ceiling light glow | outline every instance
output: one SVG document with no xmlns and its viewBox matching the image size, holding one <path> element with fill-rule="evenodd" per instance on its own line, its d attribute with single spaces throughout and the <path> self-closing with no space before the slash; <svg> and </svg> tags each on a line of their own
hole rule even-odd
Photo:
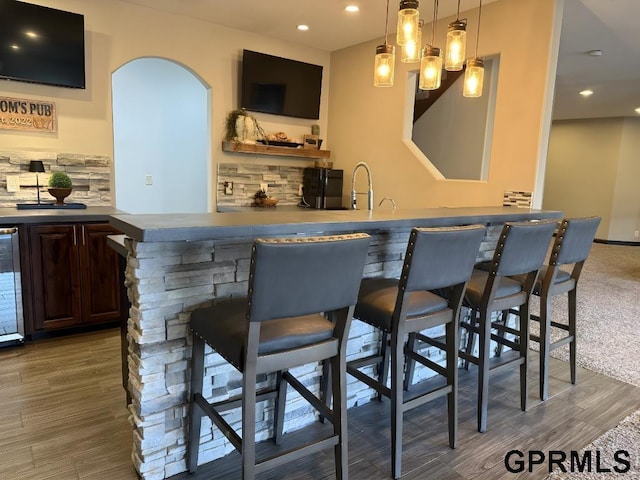
<svg viewBox="0 0 640 480">
<path fill-rule="evenodd" d="M 584 97 L 588 97 L 592 95 L 593 95 L 594 92 L 591 90 L 587 89 L 580 92 L 579 93 L 580 95 Z"/>
<path fill-rule="evenodd" d="M 25 32 L 25 35 L 31 38 L 37 38 L 38 36 L 38 34 L 32 31 L 29 31 Z"/>
<path fill-rule="evenodd" d="M 640 114 L 640 107 L 639 107 L 635 109 L 635 112 L 638 114 Z"/>
<path fill-rule="evenodd" d="M 349 5 L 345 7 L 345 11 L 351 13 L 355 13 L 359 11 L 359 7 L 356 5 Z"/>
<path fill-rule="evenodd" d="M 307 31 L 309 30 L 309 26 L 304 24 L 301 24 L 297 26 L 297 29 L 301 31 Z"/>
<path fill-rule="evenodd" d="M 10 46 L 12 47 L 11 48 L 14 50 L 18 50 L 20 47 L 18 45 L 14 44 Z"/>
</svg>

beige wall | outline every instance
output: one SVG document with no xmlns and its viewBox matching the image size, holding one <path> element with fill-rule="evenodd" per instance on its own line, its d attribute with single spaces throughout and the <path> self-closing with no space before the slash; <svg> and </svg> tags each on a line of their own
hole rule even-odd
<svg viewBox="0 0 640 480">
<path fill-rule="evenodd" d="M 229 111 L 239 106 L 238 91 L 238 73 L 243 48 L 255 50 L 324 66 L 320 121 L 296 119 L 262 114 L 256 115 L 268 132 L 282 130 L 293 136 L 310 132 L 310 124 L 319 123 L 323 136 L 327 131 L 330 61 L 329 53 L 254 34 L 231 29 L 114 0 L 29 0 L 33 3 L 80 13 L 85 17 L 87 75 L 87 90 L 77 90 L 16 82 L 0 81 L 0 96 L 13 96 L 56 101 L 58 117 L 58 134 L 29 133 L 0 130 L 0 142 L 5 150 L 31 150 L 75 153 L 79 152 L 113 156 L 113 139 L 111 109 L 111 75 L 116 69 L 135 58 L 152 56 L 170 59 L 184 65 L 200 77 L 212 90 L 212 124 L 210 128 L 212 141 L 212 160 L 215 165 L 229 156 L 221 151 L 220 143 L 224 134 L 224 119 Z M 215 167 L 210 170 L 215 174 Z"/>
<path fill-rule="evenodd" d="M 283 130 L 292 135 L 306 134 L 311 123 L 319 123 L 325 148 L 331 149 L 335 168 L 345 168 L 345 191 L 349 190 L 352 169 L 356 162 L 364 160 L 372 165 L 377 200 L 387 195 L 393 197 L 401 207 L 448 205 L 500 205 L 504 190 L 534 190 L 539 159 L 545 157 L 545 119 L 553 84 L 548 81 L 557 45 L 553 25 L 556 0 L 500 0 L 484 7 L 479 55 L 500 54 L 501 62 L 489 176 L 487 182 L 438 180 L 424 157 L 416 156 L 403 140 L 406 77 L 409 67 L 398 62 L 395 88 L 375 89 L 372 85 L 373 55 L 379 40 L 331 53 L 132 5 L 116 0 L 33 0 L 40 4 L 84 14 L 87 45 L 87 90 L 75 90 L 13 82 L 0 82 L 0 95 L 52 100 L 57 103 L 58 133 L 53 135 L 0 131 L 0 141 L 5 149 L 92 153 L 113 156 L 111 108 L 111 73 L 125 63 L 139 57 L 156 56 L 171 59 L 193 70 L 212 90 L 212 176 L 217 163 L 236 158 L 220 151 L 226 113 L 238 105 L 238 70 L 242 47 L 325 66 L 320 118 L 319 122 L 266 115 L 257 115 L 267 131 Z M 470 49 L 475 37 L 477 11 L 471 11 L 469 31 Z M 439 21 L 438 45 L 444 45 L 445 25 L 451 18 Z M 255 162 L 279 163 L 296 162 L 275 157 L 255 158 Z"/>
<path fill-rule="evenodd" d="M 596 238 L 615 241 L 638 241 L 633 232 L 640 229 L 640 190 L 637 186 L 637 180 L 640 176 L 640 165 L 637 160 L 640 147 L 640 118 L 607 118 L 603 119 L 571 120 L 554 122 L 551 131 L 543 208 L 563 210 L 568 217 L 595 215 L 603 217 Z"/>
<path fill-rule="evenodd" d="M 375 193 L 378 200 L 385 196 L 393 196 L 401 209 L 417 206 L 501 205 L 504 190 L 532 191 L 535 185 L 539 159 L 545 159 L 546 132 L 553 82 L 549 82 L 549 69 L 554 71 L 559 31 L 553 22 L 557 6 L 555 0 L 501 0 L 483 7 L 479 55 L 501 54 L 490 170 L 487 181 L 442 180 L 429 168 L 427 159 L 416 154 L 402 141 L 405 130 L 405 107 L 407 99 L 407 73 L 416 67 L 396 62 L 395 86 L 391 88 L 373 88 L 372 81 L 375 47 L 382 39 L 334 52 L 331 57 L 332 66 L 329 129 L 334 167 L 345 169 L 345 191 L 350 189 L 352 167 L 359 161 L 366 161 L 372 166 Z M 477 10 L 464 13 L 469 19 L 469 48 L 474 51 Z M 436 45 L 443 46 L 448 18 L 439 21 Z M 358 177 L 358 191 L 367 189 L 363 175 Z M 431 32 L 428 24 L 423 31 Z"/>
</svg>

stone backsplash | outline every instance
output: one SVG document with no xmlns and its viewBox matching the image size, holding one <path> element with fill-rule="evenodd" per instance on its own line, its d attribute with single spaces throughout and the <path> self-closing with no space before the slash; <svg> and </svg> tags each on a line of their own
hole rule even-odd
<svg viewBox="0 0 640 480">
<path fill-rule="evenodd" d="M 254 194 L 261 188 L 261 184 L 268 184 L 267 194 L 279 200 L 278 205 L 296 205 L 300 202 L 299 187 L 302 183 L 305 165 L 300 167 L 292 166 L 231 163 L 219 163 L 218 167 L 217 184 L 217 207 L 250 207 L 253 203 Z M 225 194 L 225 182 L 233 182 L 233 194 Z"/>
<path fill-rule="evenodd" d="M 111 177 L 111 160 L 108 156 L 77 153 L 65 153 L 30 151 L 8 151 L 0 150 L 0 207 L 14 207 L 16 203 L 35 202 L 37 197 L 35 174 L 28 171 L 30 160 L 41 160 L 45 168 L 44 179 L 50 173 L 60 171 L 67 173 L 73 182 L 73 189 L 71 195 L 64 201 L 82 203 L 91 206 L 112 206 Z M 7 176 L 20 176 L 20 187 L 14 193 L 7 190 Z M 41 201 L 54 201 L 53 197 L 48 193 L 46 184 L 43 180 L 39 180 Z"/>
</svg>

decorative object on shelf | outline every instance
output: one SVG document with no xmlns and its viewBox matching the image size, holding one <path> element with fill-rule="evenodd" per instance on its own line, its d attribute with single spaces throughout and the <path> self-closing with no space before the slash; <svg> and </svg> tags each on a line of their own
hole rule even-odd
<svg viewBox="0 0 640 480">
<path fill-rule="evenodd" d="M 255 117 L 250 113 L 243 109 L 237 109 L 232 111 L 227 115 L 226 122 L 226 130 L 225 141 L 237 141 L 243 143 L 255 143 L 256 140 L 263 139 L 267 140 L 267 136 Z"/>
<path fill-rule="evenodd" d="M 312 125 L 311 126 L 311 134 L 314 135 L 320 135 L 320 127 L 318 124 L 314 124 Z"/>
<path fill-rule="evenodd" d="M 318 138 L 318 135 L 313 135 L 305 134 L 303 138 L 304 148 L 307 149 L 319 149 L 322 141 Z"/>
<path fill-rule="evenodd" d="M 277 204 L 279 200 L 275 198 L 268 196 L 264 189 L 259 189 L 254 195 L 254 205 L 261 207 L 272 207 Z"/>
<path fill-rule="evenodd" d="M 36 175 L 37 200 L 37 205 L 41 205 L 40 198 L 40 191 L 39 178 L 38 173 L 42 173 L 45 172 L 43 161 L 37 160 L 31 160 L 29 166 L 29 172 L 34 172 Z"/>
<path fill-rule="evenodd" d="M 72 182 L 69 176 L 63 172 L 53 172 L 49 178 L 48 190 L 51 195 L 56 198 L 55 205 L 64 205 L 64 199 L 69 196 L 72 190 Z"/>
</svg>

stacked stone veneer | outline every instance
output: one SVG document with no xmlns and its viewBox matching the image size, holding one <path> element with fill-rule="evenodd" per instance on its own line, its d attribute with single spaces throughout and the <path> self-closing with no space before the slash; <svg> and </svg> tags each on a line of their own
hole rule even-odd
<svg viewBox="0 0 640 480">
<path fill-rule="evenodd" d="M 7 175 L 13 175 L 28 174 L 30 160 L 42 160 L 47 173 L 62 171 L 68 174 L 73 183 L 73 189 L 71 195 L 64 201 L 83 203 L 90 206 L 108 206 L 112 205 L 111 190 L 111 160 L 108 156 L 88 154 L 23 151 L 6 151 L 0 150 L 0 207 L 15 207 L 16 203 L 35 202 L 37 197 L 36 187 L 22 186 L 18 192 L 7 192 Z M 41 201 L 52 201 L 56 200 L 46 191 L 46 185 L 41 185 Z"/>
<path fill-rule="evenodd" d="M 189 379 L 189 361 L 191 354 L 190 313 L 193 309 L 247 293 L 252 238 L 239 238 L 234 240 L 216 241 L 143 243 L 128 240 L 126 279 L 131 306 L 128 324 L 128 342 L 129 388 L 131 393 L 130 418 L 134 428 L 132 457 L 135 467 L 144 480 L 164 479 L 186 470 L 186 450 Z M 409 229 L 373 234 L 364 276 L 399 275 L 409 234 Z M 204 394 L 210 401 L 222 400 L 241 393 L 241 375 L 221 357 L 206 347 Z M 234 449 L 206 416 L 203 421 L 200 455 L 201 464 L 223 456 Z M 347 354 L 349 359 L 365 356 L 378 347 L 380 339 L 371 327 L 355 320 L 350 331 Z M 285 415 L 285 431 L 294 430 L 317 419 L 317 413 L 290 388 Z M 257 439 L 265 439 L 272 436 L 273 404 L 272 400 L 257 405 Z M 348 407 L 369 402 L 375 392 L 348 375 Z M 292 371 L 313 391 L 318 392 L 321 369 L 318 364 L 309 364 Z M 477 261 L 488 260 L 494 250 L 501 226 L 491 226 L 483 242 Z M 239 430 L 240 424 L 240 409 L 226 412 L 226 419 Z M 273 375 L 265 375 L 258 378 L 258 387 L 274 383 Z M 417 378 L 427 377 L 425 370 L 420 370 Z"/>
<path fill-rule="evenodd" d="M 303 173 L 305 166 L 300 167 L 277 165 L 268 165 L 233 163 L 219 163 L 218 167 L 217 186 L 217 207 L 248 207 L 254 204 L 254 194 L 261 188 L 261 184 L 268 184 L 268 195 L 278 199 L 278 205 L 297 205 L 300 201 L 299 188 L 303 180 Z M 224 194 L 224 182 L 233 182 L 233 195 Z"/>
</svg>

